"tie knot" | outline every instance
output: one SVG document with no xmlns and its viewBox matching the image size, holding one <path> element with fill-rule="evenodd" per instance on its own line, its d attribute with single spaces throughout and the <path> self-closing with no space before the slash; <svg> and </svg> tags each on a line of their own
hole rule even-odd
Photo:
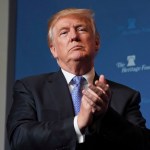
<svg viewBox="0 0 150 150">
<path fill-rule="evenodd" d="M 84 79 L 85 81 L 84 77 L 80 76 L 75 76 L 74 78 L 73 76 L 72 83 L 74 84 L 78 84 L 76 85 L 81 84 L 84 82 Z"/>
</svg>

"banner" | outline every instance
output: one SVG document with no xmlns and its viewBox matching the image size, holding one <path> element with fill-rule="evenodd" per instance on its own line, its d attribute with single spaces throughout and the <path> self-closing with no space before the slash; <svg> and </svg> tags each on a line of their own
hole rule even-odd
<svg viewBox="0 0 150 150">
<path fill-rule="evenodd" d="M 46 0 L 43 1 L 39 0 L 22 0 L 18 1 L 17 14 L 17 21 L 16 66 L 16 79 L 31 75 L 54 71 L 58 69 L 57 63 L 51 55 L 48 47 L 47 40 L 47 27 L 48 19 L 56 12 L 62 9 L 69 7 L 84 8 L 88 8 L 92 9 L 95 13 L 95 17 L 97 25 L 97 28 L 100 33 L 101 39 L 101 46 L 98 54 L 96 58 L 95 65 L 96 70 L 99 74 L 103 74 L 109 79 L 129 86 L 139 91 L 140 91 L 142 99 L 141 106 L 141 110 L 143 114 L 147 121 L 147 125 L 150 129 L 150 16 L 149 18 L 150 10 L 150 0 L 128 0 L 124 1 L 116 0 L 115 1 L 109 0 L 105 1 L 105 0 L 96 1 L 96 0 L 91 1 L 83 0 L 77 0 L 71 3 L 70 0 L 65 0 L 62 2 L 59 0 L 52 1 Z"/>
</svg>

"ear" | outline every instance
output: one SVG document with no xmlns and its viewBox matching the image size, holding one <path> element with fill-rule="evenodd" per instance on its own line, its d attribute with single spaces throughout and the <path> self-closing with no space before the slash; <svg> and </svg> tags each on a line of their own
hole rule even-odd
<svg viewBox="0 0 150 150">
<path fill-rule="evenodd" d="M 54 58 L 57 58 L 57 51 L 53 44 L 50 45 L 50 50 Z"/>
<path fill-rule="evenodd" d="M 95 40 L 95 50 L 98 51 L 100 47 L 100 38 L 97 36 Z"/>
</svg>

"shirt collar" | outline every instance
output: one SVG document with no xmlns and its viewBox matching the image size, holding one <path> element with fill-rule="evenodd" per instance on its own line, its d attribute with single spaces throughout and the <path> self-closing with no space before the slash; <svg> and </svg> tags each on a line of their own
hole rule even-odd
<svg viewBox="0 0 150 150">
<path fill-rule="evenodd" d="M 87 82 L 92 84 L 94 79 L 95 73 L 94 66 L 89 72 L 83 75 L 82 75 L 87 81 Z M 73 77 L 75 76 L 77 76 L 73 74 L 68 72 L 61 68 L 62 72 L 64 75 L 68 84 L 69 84 Z"/>
</svg>

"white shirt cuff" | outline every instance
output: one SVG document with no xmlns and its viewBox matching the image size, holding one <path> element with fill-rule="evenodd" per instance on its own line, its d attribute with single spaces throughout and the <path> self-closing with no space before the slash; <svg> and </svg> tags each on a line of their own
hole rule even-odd
<svg viewBox="0 0 150 150">
<path fill-rule="evenodd" d="M 77 116 L 75 116 L 74 121 L 74 125 L 75 131 L 77 135 L 77 138 L 79 143 L 83 143 L 85 140 L 85 135 L 82 134 L 78 126 L 77 120 Z"/>
</svg>

